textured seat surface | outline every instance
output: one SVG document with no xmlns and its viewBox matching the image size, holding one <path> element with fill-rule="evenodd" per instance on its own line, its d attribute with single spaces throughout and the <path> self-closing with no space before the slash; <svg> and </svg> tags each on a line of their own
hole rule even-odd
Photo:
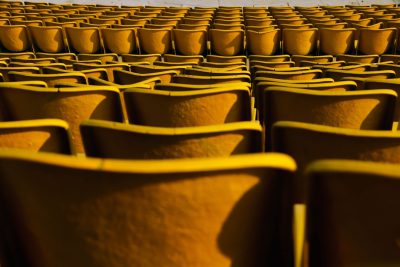
<svg viewBox="0 0 400 267">
<path fill-rule="evenodd" d="M 35 155 L 12 151 L 0 151 L 1 208 L 8 216 L 1 216 L 1 227 L 9 234 L 1 240 L 2 246 L 13 245 L 20 247 L 20 253 L 13 254 L 10 249 L 9 265 L 20 266 L 27 262 L 36 266 L 50 267 L 56 265 L 62 267 L 83 265 L 105 267 L 141 266 L 146 267 L 163 266 L 229 266 L 233 264 L 257 266 L 292 266 L 290 209 L 283 197 L 290 174 L 295 168 L 295 163 L 289 156 L 278 154 L 262 154 L 235 156 L 229 158 L 132 161 L 89 159 L 43 154 Z M 19 212 L 8 213 L 16 204 Z"/>
</svg>

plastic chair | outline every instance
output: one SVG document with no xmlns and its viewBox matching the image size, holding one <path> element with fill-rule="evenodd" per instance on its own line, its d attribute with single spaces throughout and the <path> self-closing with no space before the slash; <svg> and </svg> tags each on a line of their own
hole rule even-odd
<svg viewBox="0 0 400 267">
<path fill-rule="evenodd" d="M 352 28 L 340 29 L 328 29 L 324 28 L 319 30 L 319 38 L 320 44 L 319 49 L 323 54 L 332 55 L 346 54 L 350 52 L 354 49 L 354 34 L 356 30 Z"/>
<path fill-rule="evenodd" d="M 108 122 L 91 120 L 81 123 L 81 131 L 86 153 L 87 155 L 92 157 L 130 159 L 155 159 L 178 158 L 205 157 L 221 157 L 239 154 L 262 152 L 261 137 L 261 127 L 258 122 L 249 122 L 231 123 L 214 126 L 205 126 L 178 128 L 169 128 L 119 124 Z M 111 144 L 108 140 L 114 140 Z"/>
<path fill-rule="evenodd" d="M 268 56 L 273 55 L 279 50 L 280 46 L 280 30 L 275 30 L 259 32 L 250 30 L 246 30 L 247 45 L 247 49 L 249 54 L 262 55 L 266 55 Z"/>
<path fill-rule="evenodd" d="M 207 31 L 195 30 L 173 29 L 172 31 L 174 44 L 177 54 L 184 55 L 202 55 L 206 54 L 207 50 Z"/>
<path fill-rule="evenodd" d="M 77 153 L 83 153 L 83 147 L 79 131 L 79 125 L 83 120 L 90 119 L 99 119 L 123 122 L 122 107 L 119 92 L 115 87 L 101 87 L 101 88 L 89 86 L 65 88 L 44 88 L 27 86 L 4 84 L 0 84 L 1 90 L 0 94 L 7 108 L 11 120 L 24 120 L 50 118 L 56 118 L 64 120 L 69 124 L 72 135 L 72 142 Z"/>
<path fill-rule="evenodd" d="M 209 30 L 211 46 L 211 52 L 214 54 L 224 56 L 234 56 L 238 55 L 243 54 L 244 48 L 244 30 L 237 30 L 233 31 L 225 30 L 212 29 Z"/>
<path fill-rule="evenodd" d="M 309 165 L 306 172 L 309 181 L 308 210 L 307 220 L 308 224 L 309 254 L 309 263 L 310 267 L 323 265 L 328 267 L 333 266 L 350 266 L 361 265 L 365 266 L 374 262 L 378 263 L 389 264 L 396 266 L 399 262 L 398 252 L 399 220 L 396 209 L 400 202 L 397 192 L 399 188 L 398 164 L 392 164 L 352 161 L 353 160 L 322 160 Z M 345 249 L 341 248 L 340 244 L 347 244 Z"/>
<path fill-rule="evenodd" d="M 139 89 L 129 89 L 124 92 L 124 97 L 130 123 L 150 126 L 173 127 L 183 127 L 200 126 L 220 124 L 231 122 L 244 121 L 250 121 L 252 118 L 250 102 L 250 93 L 248 89 L 241 89 L 222 88 L 214 89 L 176 92 L 143 90 Z"/>
<path fill-rule="evenodd" d="M 246 265 L 292 266 L 291 208 L 283 197 L 290 175 L 295 169 L 295 163 L 290 157 L 279 154 L 263 154 L 234 156 L 227 158 L 136 161 L 97 159 L 81 159 L 72 157 L 44 154 L 33 155 L 29 153 L 0 151 L 1 191 L 8 193 L 3 195 L 2 209 L 9 216 L 2 216 L 2 223 L 9 234 L 2 242 L 7 249 L 15 245 L 27 252 L 23 254 L 9 249 L 8 264 L 14 265 L 22 261 L 46 267 L 62 262 L 64 266 L 76 266 L 84 262 L 86 266 L 110 267 L 110 262 L 119 262 L 112 265 L 135 266 L 181 267 L 191 265 L 194 261 L 202 266 L 218 265 L 224 266 L 239 262 Z M 14 233 L 32 237 L 23 239 L 14 238 Z M 18 203 L 18 215 L 14 212 L 7 213 Z M 170 255 L 188 255 L 184 257 L 170 257 Z"/>
<path fill-rule="evenodd" d="M 330 126 L 354 129 L 371 130 L 391 130 L 397 96 L 395 92 L 391 90 L 379 90 L 357 91 L 340 92 L 334 91 L 318 91 L 294 88 L 269 87 L 264 90 L 262 101 L 263 105 L 264 120 L 267 136 L 266 142 L 268 149 L 270 149 L 271 135 L 271 130 L 272 126 L 275 122 L 283 120 L 318 124 Z"/>
<path fill-rule="evenodd" d="M 162 55 L 171 52 L 172 48 L 171 34 L 171 30 L 161 29 L 151 29 L 140 28 L 138 31 L 138 37 L 140 50 L 142 54 L 158 54 Z"/>
<path fill-rule="evenodd" d="M 124 54 L 132 54 L 137 53 L 136 34 L 136 30 L 128 28 L 120 29 L 109 29 L 101 29 L 101 35 L 103 40 L 105 51 L 109 53 L 114 53 L 119 55 Z"/>
<path fill-rule="evenodd" d="M 317 45 L 317 33 L 318 29 L 282 29 L 282 38 L 283 52 L 292 55 L 308 55 L 314 53 Z"/>
</svg>

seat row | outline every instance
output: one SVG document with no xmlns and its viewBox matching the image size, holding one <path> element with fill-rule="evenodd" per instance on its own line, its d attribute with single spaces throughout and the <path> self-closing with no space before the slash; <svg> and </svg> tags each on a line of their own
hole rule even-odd
<svg viewBox="0 0 400 267">
<path fill-rule="evenodd" d="M 208 38 L 211 45 L 210 50 L 212 54 L 226 56 L 244 55 L 245 51 L 245 43 L 247 43 L 247 54 L 264 55 L 278 55 L 282 48 L 282 53 L 293 55 L 307 55 L 320 53 L 334 56 L 354 52 L 362 54 L 374 54 L 395 53 L 397 45 L 397 32 L 396 28 L 378 29 L 307 29 L 303 30 L 297 29 L 283 29 L 281 33 L 278 29 L 261 32 L 249 30 L 245 34 L 244 30 L 226 30 L 210 29 L 208 33 L 202 30 L 164 29 L 150 29 L 146 28 L 134 29 L 108 29 L 69 27 L 64 30 L 60 27 L 52 26 L 33 26 L 9 25 L 0 27 L 0 45 L 3 52 L 8 53 L 14 53 L 31 51 L 48 54 L 61 53 L 93 54 L 114 53 L 118 55 L 133 54 L 163 54 L 173 53 L 189 56 L 204 55 L 208 53 Z M 354 42 L 357 34 L 358 41 Z"/>
<path fill-rule="evenodd" d="M 344 131 L 334 130 L 328 135 L 322 127 L 282 122 L 276 126 L 284 138 L 294 138 L 293 143 L 286 143 L 285 149 L 310 155 L 311 165 L 304 165 L 300 172 L 292 158 L 283 154 L 259 154 L 201 159 L 141 160 L 86 159 L 50 154 L 0 150 L 1 210 L 11 212 L 18 203 L 18 213 L 9 212 L 9 216 L 2 216 L 1 225 L 7 225 L 8 234 L 1 241 L 2 247 L 9 249 L 2 254 L 2 264 L 14 265 L 19 261 L 54 263 L 52 255 L 57 255 L 57 261 L 78 264 L 84 262 L 108 267 L 107 260 L 114 259 L 123 264 L 139 264 L 143 262 L 165 266 L 165 261 L 176 266 L 184 266 L 192 261 L 208 264 L 229 264 L 239 259 L 243 263 L 291 266 L 301 263 L 305 226 L 292 228 L 292 184 L 302 181 L 294 173 L 303 173 L 304 167 L 309 166 L 302 176 L 306 182 L 301 187 L 307 192 L 307 236 L 310 266 L 320 266 L 328 260 L 335 266 L 363 263 L 372 260 L 398 262 L 397 243 L 392 240 L 398 234 L 396 210 L 398 203 L 398 164 L 389 165 L 386 160 L 393 161 L 398 153 L 398 135 L 354 131 L 354 136 L 348 136 Z M 344 252 L 334 245 L 343 242 L 352 245 Z M 193 257 L 170 257 L 170 253 L 184 253 Z M 208 258 L 194 253 L 194 249 L 207 252 Z M 300 141 L 310 141 L 309 134 L 315 139 L 310 147 Z M 140 257 L 131 257 L 131 250 L 140 250 Z M 91 236 L 105 232 L 103 237 L 91 241 Z M 162 156 L 169 148 L 165 143 L 158 156 Z M 155 242 L 162 234 L 168 244 Z M 334 152 L 327 157 L 326 144 Z M 172 155 L 181 150 L 169 146 Z M 29 238 L 18 238 L 17 234 L 33 235 Z M 327 160 L 330 156 L 341 157 L 342 160 Z M 85 189 L 84 198 L 76 188 Z M 325 160 L 313 163 L 314 156 Z M 364 160 L 382 161 L 386 163 L 371 163 Z M 131 249 L 127 253 L 121 252 L 122 247 Z M 253 248 L 268 246 L 259 252 Z M 191 239 L 200 232 L 194 244 Z M 365 241 L 365 235 L 376 242 Z M 19 251 L 10 249 L 18 244 Z M 341 138 L 347 142 L 334 143 Z M 35 258 L 29 255 L 34 248 Z M 144 229 L 139 236 L 136 229 Z M 96 258 L 99 253 L 107 258 Z M 168 254 L 153 251 L 161 249 Z M 360 157 L 364 162 L 353 160 Z M 339 255 L 342 261 L 335 262 Z M 366 151 L 367 143 L 371 149 Z M 316 143 L 325 145 L 320 148 Z M 225 249 L 231 252 L 226 255 Z"/>
</svg>

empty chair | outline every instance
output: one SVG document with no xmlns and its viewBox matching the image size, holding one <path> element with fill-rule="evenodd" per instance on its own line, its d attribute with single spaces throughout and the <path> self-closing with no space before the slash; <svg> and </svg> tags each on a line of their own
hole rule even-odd
<svg viewBox="0 0 400 267">
<path fill-rule="evenodd" d="M 207 31 L 197 30 L 174 29 L 172 30 L 175 47 L 177 54 L 184 55 L 205 55 L 207 48 Z"/>
<path fill-rule="evenodd" d="M 226 75 L 205 76 L 199 75 L 177 75 L 172 78 L 172 82 L 177 83 L 189 84 L 200 85 L 223 84 L 230 83 L 235 83 L 239 82 L 250 83 L 250 78 L 248 74 L 243 75 L 229 75 L 229 73 L 226 73 Z"/>
<path fill-rule="evenodd" d="M 0 177 L 3 213 L 18 205 L 18 214 L 13 212 L 1 217 L 1 223 L 7 228 L 10 238 L 2 238 L 2 245 L 10 251 L 9 260 L 29 262 L 45 267 L 54 266 L 78 266 L 84 262 L 86 266 L 110 267 L 110 260 L 116 266 L 172 266 L 181 267 L 197 264 L 201 266 L 229 266 L 236 262 L 249 266 L 291 266 L 291 209 L 281 192 L 287 191 L 286 186 L 295 167 L 294 161 L 289 156 L 278 154 L 263 154 L 234 156 L 227 158 L 136 161 L 97 159 L 84 159 L 42 153 L 38 155 L 0 151 Z M 27 238 L 12 238 L 12 233 L 17 233 Z M 16 245 L 20 250 L 12 250 Z M 170 255 L 186 255 L 174 257 Z"/>
<path fill-rule="evenodd" d="M 211 126 L 204 126 L 177 128 L 165 128 L 135 125 L 119 124 L 112 122 L 91 120 L 81 123 L 81 129 L 82 137 L 85 147 L 86 155 L 93 157 L 111 158 L 144 159 L 180 158 L 201 157 L 220 157 L 237 154 L 262 152 L 261 137 L 262 130 L 259 122 L 242 122 Z"/>
<path fill-rule="evenodd" d="M 67 34 L 68 42 L 70 46 L 71 52 L 77 53 L 88 54 L 99 54 L 104 53 L 104 49 L 101 44 L 101 40 L 100 35 L 99 28 L 92 27 L 84 28 L 67 27 L 65 30 Z"/>
<path fill-rule="evenodd" d="M 130 123 L 142 125 L 168 127 L 182 127 L 199 126 L 221 124 L 230 122 L 247 121 L 252 120 L 250 97 L 249 89 L 219 88 L 221 89 L 212 89 L 189 91 L 174 92 L 162 91 L 154 91 L 139 89 L 129 89 L 124 92 L 124 98 Z"/>
<path fill-rule="evenodd" d="M 237 83 L 216 84 L 196 85 L 191 84 L 173 83 L 159 83 L 155 85 L 154 89 L 158 90 L 173 91 L 182 91 L 197 90 L 210 89 L 223 87 L 226 88 L 228 87 L 234 89 L 242 88 L 246 89 L 250 89 L 251 85 L 251 84 L 243 82 L 239 82 Z"/>
<path fill-rule="evenodd" d="M 41 119 L 37 120 L 33 120 L 6 122 L 0 122 L 0 147 L 5 148 L 20 149 L 35 152 L 39 151 L 66 154 L 73 154 L 73 149 L 70 142 L 70 138 L 69 127 L 67 123 L 61 120 L 53 119 Z"/>
<path fill-rule="evenodd" d="M 130 54 L 137 53 L 136 34 L 135 29 L 126 28 L 122 29 L 109 28 L 101 29 L 101 33 L 104 45 L 105 51 L 109 53 L 114 53 L 119 55 L 124 54 Z"/>
<path fill-rule="evenodd" d="M 101 69 L 106 71 L 106 77 L 99 76 L 102 78 L 106 78 L 109 81 L 114 82 L 114 71 L 117 70 L 129 70 L 129 65 L 128 65 L 124 63 L 95 64 L 85 63 L 79 63 L 79 60 L 78 62 L 73 64 L 73 66 L 74 70 L 81 71 L 86 71 L 98 69 Z"/>
<path fill-rule="evenodd" d="M 392 70 L 388 70 L 368 71 L 361 71 L 343 70 L 327 69 L 325 72 L 325 76 L 331 78 L 332 78 L 336 81 L 338 81 L 345 77 L 350 77 L 369 78 L 394 78 L 396 77 L 396 73 Z"/>
<path fill-rule="evenodd" d="M 249 54 L 262 55 L 266 55 L 268 56 L 273 55 L 279 50 L 280 44 L 280 30 L 261 31 L 263 32 L 248 30 L 246 31 L 247 45 L 247 49 Z"/>
<path fill-rule="evenodd" d="M 26 26 L 22 25 L 2 25 L 0 28 L 0 44 L 2 52 L 17 53 L 32 51 L 32 44 Z"/>
<path fill-rule="evenodd" d="M 0 84 L 1 90 L 0 94 L 5 106 L 9 113 L 10 120 L 24 120 L 48 118 L 56 118 L 64 120 L 69 124 L 72 135 L 72 141 L 76 152 L 80 153 L 84 152 L 79 131 L 79 125 L 83 120 L 90 119 L 98 119 L 122 122 L 123 120 L 121 101 L 119 92 L 116 88 L 110 87 L 100 87 L 102 88 L 88 86 L 82 87 L 60 88 L 45 88 L 6 84 L 4 85 Z"/>
<path fill-rule="evenodd" d="M 362 54 L 375 54 L 380 55 L 385 53 L 394 48 L 394 42 L 397 32 L 396 28 L 386 28 L 384 29 L 359 29 L 360 34 L 357 49 L 358 52 Z"/>
<path fill-rule="evenodd" d="M 284 120 L 311 123 L 345 128 L 369 130 L 391 130 L 397 95 L 393 90 L 379 90 L 357 91 L 340 92 L 334 91 L 318 91 L 295 88 L 268 87 L 264 91 L 262 102 L 264 105 L 263 111 L 264 115 L 264 123 L 266 128 L 267 138 L 266 142 L 268 149 L 270 149 L 271 135 L 271 130 L 272 126 L 275 122 Z"/>
<path fill-rule="evenodd" d="M 364 64 L 371 63 L 377 63 L 379 60 L 379 55 L 338 55 L 336 59 L 340 61 L 345 61 L 349 63 L 360 63 Z"/>
<path fill-rule="evenodd" d="M 308 80 L 320 78 L 322 77 L 322 71 L 316 69 L 312 70 L 286 71 L 279 71 L 279 67 L 278 69 L 270 71 L 257 71 L 255 75 L 256 75 L 257 78 L 262 77 L 279 79 L 296 80 Z"/>
<path fill-rule="evenodd" d="M 292 55 L 307 55 L 312 54 L 315 50 L 317 43 L 317 34 L 318 29 L 282 29 L 282 36 L 283 52 Z"/>
<path fill-rule="evenodd" d="M 114 70 L 113 73 L 114 81 L 115 83 L 123 85 L 136 83 L 141 82 L 150 78 L 156 77 L 160 79 L 160 81 L 167 83 L 172 81 L 170 80 L 172 80 L 174 76 L 178 75 L 179 72 L 174 70 L 162 70 L 145 73 L 136 73 L 124 70 Z"/>
<path fill-rule="evenodd" d="M 0 74 L 2 75 L 4 82 L 8 82 L 11 81 L 11 80 L 8 74 L 11 72 L 19 72 L 35 74 L 40 74 L 40 68 L 36 67 L 0 67 Z"/>
<path fill-rule="evenodd" d="M 32 37 L 32 40 L 36 53 L 42 53 L 49 54 L 50 57 L 55 55 L 53 54 L 59 54 L 56 56 L 61 56 L 60 53 L 69 53 L 69 49 L 66 40 L 63 29 L 62 27 L 50 26 L 30 26 L 29 31 Z"/>
<path fill-rule="evenodd" d="M 166 54 L 170 52 L 172 48 L 171 34 L 171 30 L 163 29 L 151 29 L 140 28 L 138 31 L 138 38 L 139 42 L 140 50 L 142 54 Z"/>
<path fill-rule="evenodd" d="M 354 34 L 356 30 L 351 28 L 341 29 L 331 29 L 321 28 L 319 30 L 320 50 L 323 54 L 332 55 L 346 54 L 350 52 L 354 49 Z"/>
<path fill-rule="evenodd" d="M 390 266 L 396 266 L 400 264 L 399 251 L 399 227 L 400 221 L 397 211 L 400 201 L 398 192 L 400 188 L 399 165 L 395 164 L 376 163 L 351 160 L 323 160 L 310 164 L 306 172 L 309 184 L 307 225 L 309 245 L 309 267 L 320 266 L 334 267 L 351 266 L 371 266 L 375 264 Z M 346 244 L 345 249 L 341 244 Z"/>
<path fill-rule="evenodd" d="M 298 165 L 298 169 L 296 173 L 294 182 L 297 193 L 296 200 L 304 203 L 305 199 L 304 191 L 306 186 L 306 181 L 303 174 L 306 167 L 311 161 L 322 159 L 349 159 L 393 163 L 400 163 L 400 133 L 389 131 L 373 131 L 349 129 L 297 122 L 281 121 L 274 124 L 272 130 L 272 151 L 288 154 L 293 157 Z"/>
<path fill-rule="evenodd" d="M 82 73 L 78 72 L 74 72 L 55 74 L 34 74 L 14 71 L 7 73 L 11 81 L 45 81 L 49 87 L 53 87 L 57 85 L 57 83 L 67 83 L 76 84 L 74 83 L 86 85 L 87 81 L 86 76 Z"/>
<path fill-rule="evenodd" d="M 209 30 L 211 46 L 211 52 L 214 54 L 224 56 L 234 56 L 238 55 L 243 54 L 244 46 L 244 30 L 226 30 L 212 29 Z"/>
</svg>

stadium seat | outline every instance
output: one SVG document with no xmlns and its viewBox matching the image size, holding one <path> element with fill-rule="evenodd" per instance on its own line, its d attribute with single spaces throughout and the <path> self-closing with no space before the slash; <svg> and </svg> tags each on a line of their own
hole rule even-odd
<svg viewBox="0 0 400 267">
<path fill-rule="evenodd" d="M 110 261 L 120 266 L 171 266 L 182 267 L 197 264 L 204 266 L 226 266 L 238 263 L 247 266 L 292 266 L 291 208 L 283 196 L 291 174 L 296 168 L 293 160 L 286 155 L 272 154 L 239 155 L 226 158 L 200 159 L 185 159 L 134 161 L 102 159 L 84 159 L 44 153 L 34 155 L 21 152 L 0 151 L 0 178 L 2 197 L 2 212 L 9 212 L 0 219 L 8 235 L 2 237 L 2 243 L 10 252 L 8 264 L 15 266 L 22 261 L 45 267 L 60 264 L 64 266 L 77 266 L 84 262 L 86 266 L 110 267 Z M 28 238 L 13 239 L 13 232 Z M 10 211 L 16 204 L 19 208 L 17 213 Z M 16 245 L 22 250 L 16 251 L 10 249 Z"/>
<path fill-rule="evenodd" d="M 399 168 L 397 164 L 363 162 L 352 160 L 322 160 L 310 164 L 306 171 L 309 183 L 307 227 L 308 231 L 309 251 L 309 267 L 324 265 L 328 267 L 349 266 L 365 266 L 376 263 L 395 266 L 400 263 L 398 255 L 399 247 L 399 218 L 396 208 L 400 204 L 400 200 L 397 193 L 399 189 Z M 345 250 L 340 244 L 346 244 Z"/>
<path fill-rule="evenodd" d="M 164 127 L 183 127 L 200 126 L 222 124 L 230 122 L 247 121 L 252 120 L 252 110 L 250 98 L 250 93 L 248 89 L 217 88 L 219 89 L 192 90 L 188 91 L 172 92 L 157 90 L 129 89 L 124 92 L 124 96 L 129 122 L 133 124 Z"/>
<path fill-rule="evenodd" d="M 135 125 L 130 125 L 119 123 L 91 120 L 82 123 L 80 127 L 85 150 L 87 156 L 104 158 L 147 159 L 185 158 L 198 157 L 222 157 L 237 154 L 241 154 L 262 152 L 262 137 L 261 139 L 262 128 L 258 122 L 246 122 L 230 123 L 219 125 L 176 128 L 155 127 Z"/>
<path fill-rule="evenodd" d="M 88 86 L 84 87 L 58 88 L 44 88 L 28 86 L 15 85 L 13 86 L 8 83 L 4 85 L 0 84 L 1 91 L 0 96 L 3 100 L 8 111 L 11 120 L 25 120 L 49 118 L 55 118 L 65 120 L 69 125 L 72 135 L 72 142 L 77 153 L 82 153 L 84 152 L 79 130 L 79 125 L 83 120 L 90 119 L 100 119 L 120 122 L 124 121 L 120 96 L 118 90 L 113 87 L 103 87 L 101 88 Z"/>
</svg>

